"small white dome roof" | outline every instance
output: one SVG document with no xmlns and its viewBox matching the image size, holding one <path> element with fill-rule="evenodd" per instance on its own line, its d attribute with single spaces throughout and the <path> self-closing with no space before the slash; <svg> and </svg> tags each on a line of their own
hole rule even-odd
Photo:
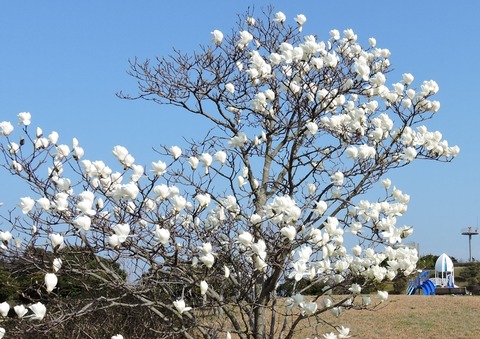
<svg viewBox="0 0 480 339">
<path fill-rule="evenodd" d="M 454 268 L 453 262 L 452 261 L 449 257 L 449 256 L 444 253 L 439 256 L 439 257 L 436 262 L 435 267 L 435 271 L 438 272 L 453 272 Z"/>
</svg>

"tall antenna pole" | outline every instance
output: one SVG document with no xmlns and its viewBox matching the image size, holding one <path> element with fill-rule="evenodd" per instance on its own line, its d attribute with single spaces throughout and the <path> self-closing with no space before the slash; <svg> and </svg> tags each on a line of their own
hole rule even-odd
<svg viewBox="0 0 480 339">
<path fill-rule="evenodd" d="M 470 263 L 472 261 L 471 246 L 471 240 L 473 235 L 477 235 L 479 234 L 479 230 L 478 227 L 474 227 L 476 228 L 469 226 L 471 227 L 463 228 L 462 231 L 461 235 L 468 235 L 469 239 L 469 259 Z"/>
</svg>

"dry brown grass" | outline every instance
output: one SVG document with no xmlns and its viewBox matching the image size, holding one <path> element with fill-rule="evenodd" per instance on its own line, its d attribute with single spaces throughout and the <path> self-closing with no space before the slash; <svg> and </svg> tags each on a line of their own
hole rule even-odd
<svg viewBox="0 0 480 339">
<path fill-rule="evenodd" d="M 330 332 L 338 333 L 332 325 L 333 324 L 350 328 L 351 338 L 372 339 L 408 339 L 417 338 L 434 339 L 438 338 L 467 339 L 473 339 L 480 338 L 480 321 L 477 320 L 480 313 L 480 296 L 458 296 L 444 295 L 440 296 L 404 295 L 390 295 L 387 301 L 379 304 L 379 300 L 376 295 L 372 295 L 373 304 L 378 304 L 373 310 L 349 310 L 336 317 L 328 311 L 319 315 L 318 319 L 312 318 L 303 320 L 296 328 L 294 338 L 312 338 L 324 339 L 323 334 Z M 278 314 L 275 338 L 281 338 L 280 331 L 283 317 Z M 296 316 L 287 317 L 287 331 Z M 343 296 L 331 296 L 337 302 L 341 300 Z M 320 306 L 323 296 L 317 301 Z M 239 337 L 232 333 L 232 338 Z M 223 329 L 228 331 L 228 325 Z M 267 323 L 271 320 L 267 317 Z M 281 306 L 279 310 L 285 309 Z"/>
<path fill-rule="evenodd" d="M 397 339 L 408 338 L 453 338 L 457 339 L 480 338 L 480 323 L 477 318 L 480 311 L 480 297 L 476 296 L 426 296 L 416 295 L 412 296 L 402 295 L 391 295 L 386 303 L 372 311 L 359 311 L 351 310 L 346 312 L 336 319 L 330 314 L 321 317 L 327 320 L 332 320 L 351 329 L 352 338 L 361 338 L 374 339 L 379 338 L 386 339 L 393 338 Z M 312 331 L 305 328 L 297 334 L 299 339 L 307 335 L 311 335 Z M 323 327 L 324 331 L 329 329 Z"/>
</svg>

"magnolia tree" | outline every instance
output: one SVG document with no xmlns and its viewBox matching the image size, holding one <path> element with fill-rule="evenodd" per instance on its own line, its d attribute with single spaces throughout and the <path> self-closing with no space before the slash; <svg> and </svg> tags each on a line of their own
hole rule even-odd
<svg viewBox="0 0 480 339">
<path fill-rule="evenodd" d="M 27 318 L 18 327 L 38 328 L 47 332 L 72 320 L 76 321 L 101 308 L 112 318 L 143 309 L 134 325 L 119 324 L 116 332 L 128 337 L 147 336 L 198 338 L 292 338 L 301 335 L 346 338 L 350 331 L 329 313 L 339 316 L 344 310 L 375 307 L 389 295 L 382 290 L 372 296 L 363 293 L 369 287 L 415 270 L 417 251 L 400 245 L 412 232 L 411 226 L 397 226 L 397 218 L 406 212 L 409 198 L 386 177 L 387 172 L 421 159 L 449 161 L 459 153 L 459 147 L 450 147 L 439 131 L 429 131 L 424 122 L 434 116 L 441 104 L 431 99 L 439 87 L 431 80 L 415 84 L 413 75 L 405 73 L 398 79 L 386 80 L 391 69 L 388 49 L 378 48 L 373 37 L 366 46 L 360 43 L 352 30 L 331 30 L 323 42 L 313 35 L 301 35 L 307 17 L 300 15 L 288 21 L 283 13 L 267 10 L 255 19 L 250 12 L 240 17 L 236 29 L 229 35 L 214 29 L 211 43 L 191 55 L 175 51 L 172 56 L 131 63 L 130 74 L 138 80 L 139 95 L 122 97 L 149 99 L 161 104 L 177 106 L 196 115 L 212 128 L 208 135 L 180 146 L 164 146 L 149 165 L 138 164 L 125 147 L 115 146 L 112 151 L 118 161 L 110 165 L 101 160 L 87 160 L 78 140 L 64 142 L 56 132 L 44 134 L 40 128 L 32 129 L 30 113 L 19 113 L 17 130 L 7 120 L 0 123 L 4 169 L 31 185 L 32 195 L 20 198 L 17 210 L 4 210 L 1 237 L 4 258 L 16 257 L 35 266 L 43 278 L 28 305 L 0 304 L 2 316 L 15 306 L 14 317 Z M 72 279 L 85 290 L 105 289 L 105 293 L 92 293 L 70 303 L 56 297 L 62 279 Z M 96 260 L 95 266 L 81 264 L 85 254 Z M 42 260 L 34 259 L 33 249 L 43 249 Z M 112 263 L 120 264 L 125 275 L 112 268 Z"/>
</svg>

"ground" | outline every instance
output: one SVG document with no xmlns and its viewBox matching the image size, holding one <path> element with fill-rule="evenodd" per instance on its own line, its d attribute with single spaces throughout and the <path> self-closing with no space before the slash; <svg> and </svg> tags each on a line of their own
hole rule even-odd
<svg viewBox="0 0 480 339">
<path fill-rule="evenodd" d="M 480 337 L 480 323 L 477 318 L 480 311 L 480 296 L 424 296 L 390 295 L 388 301 L 373 311 L 356 311 L 352 310 L 340 316 L 336 321 L 351 329 L 352 337 L 373 339 L 378 338 L 386 339 L 391 338 L 399 339 L 404 338 L 448 338 L 463 339 Z M 333 319 L 333 315 L 328 315 L 328 319 Z"/>
</svg>

